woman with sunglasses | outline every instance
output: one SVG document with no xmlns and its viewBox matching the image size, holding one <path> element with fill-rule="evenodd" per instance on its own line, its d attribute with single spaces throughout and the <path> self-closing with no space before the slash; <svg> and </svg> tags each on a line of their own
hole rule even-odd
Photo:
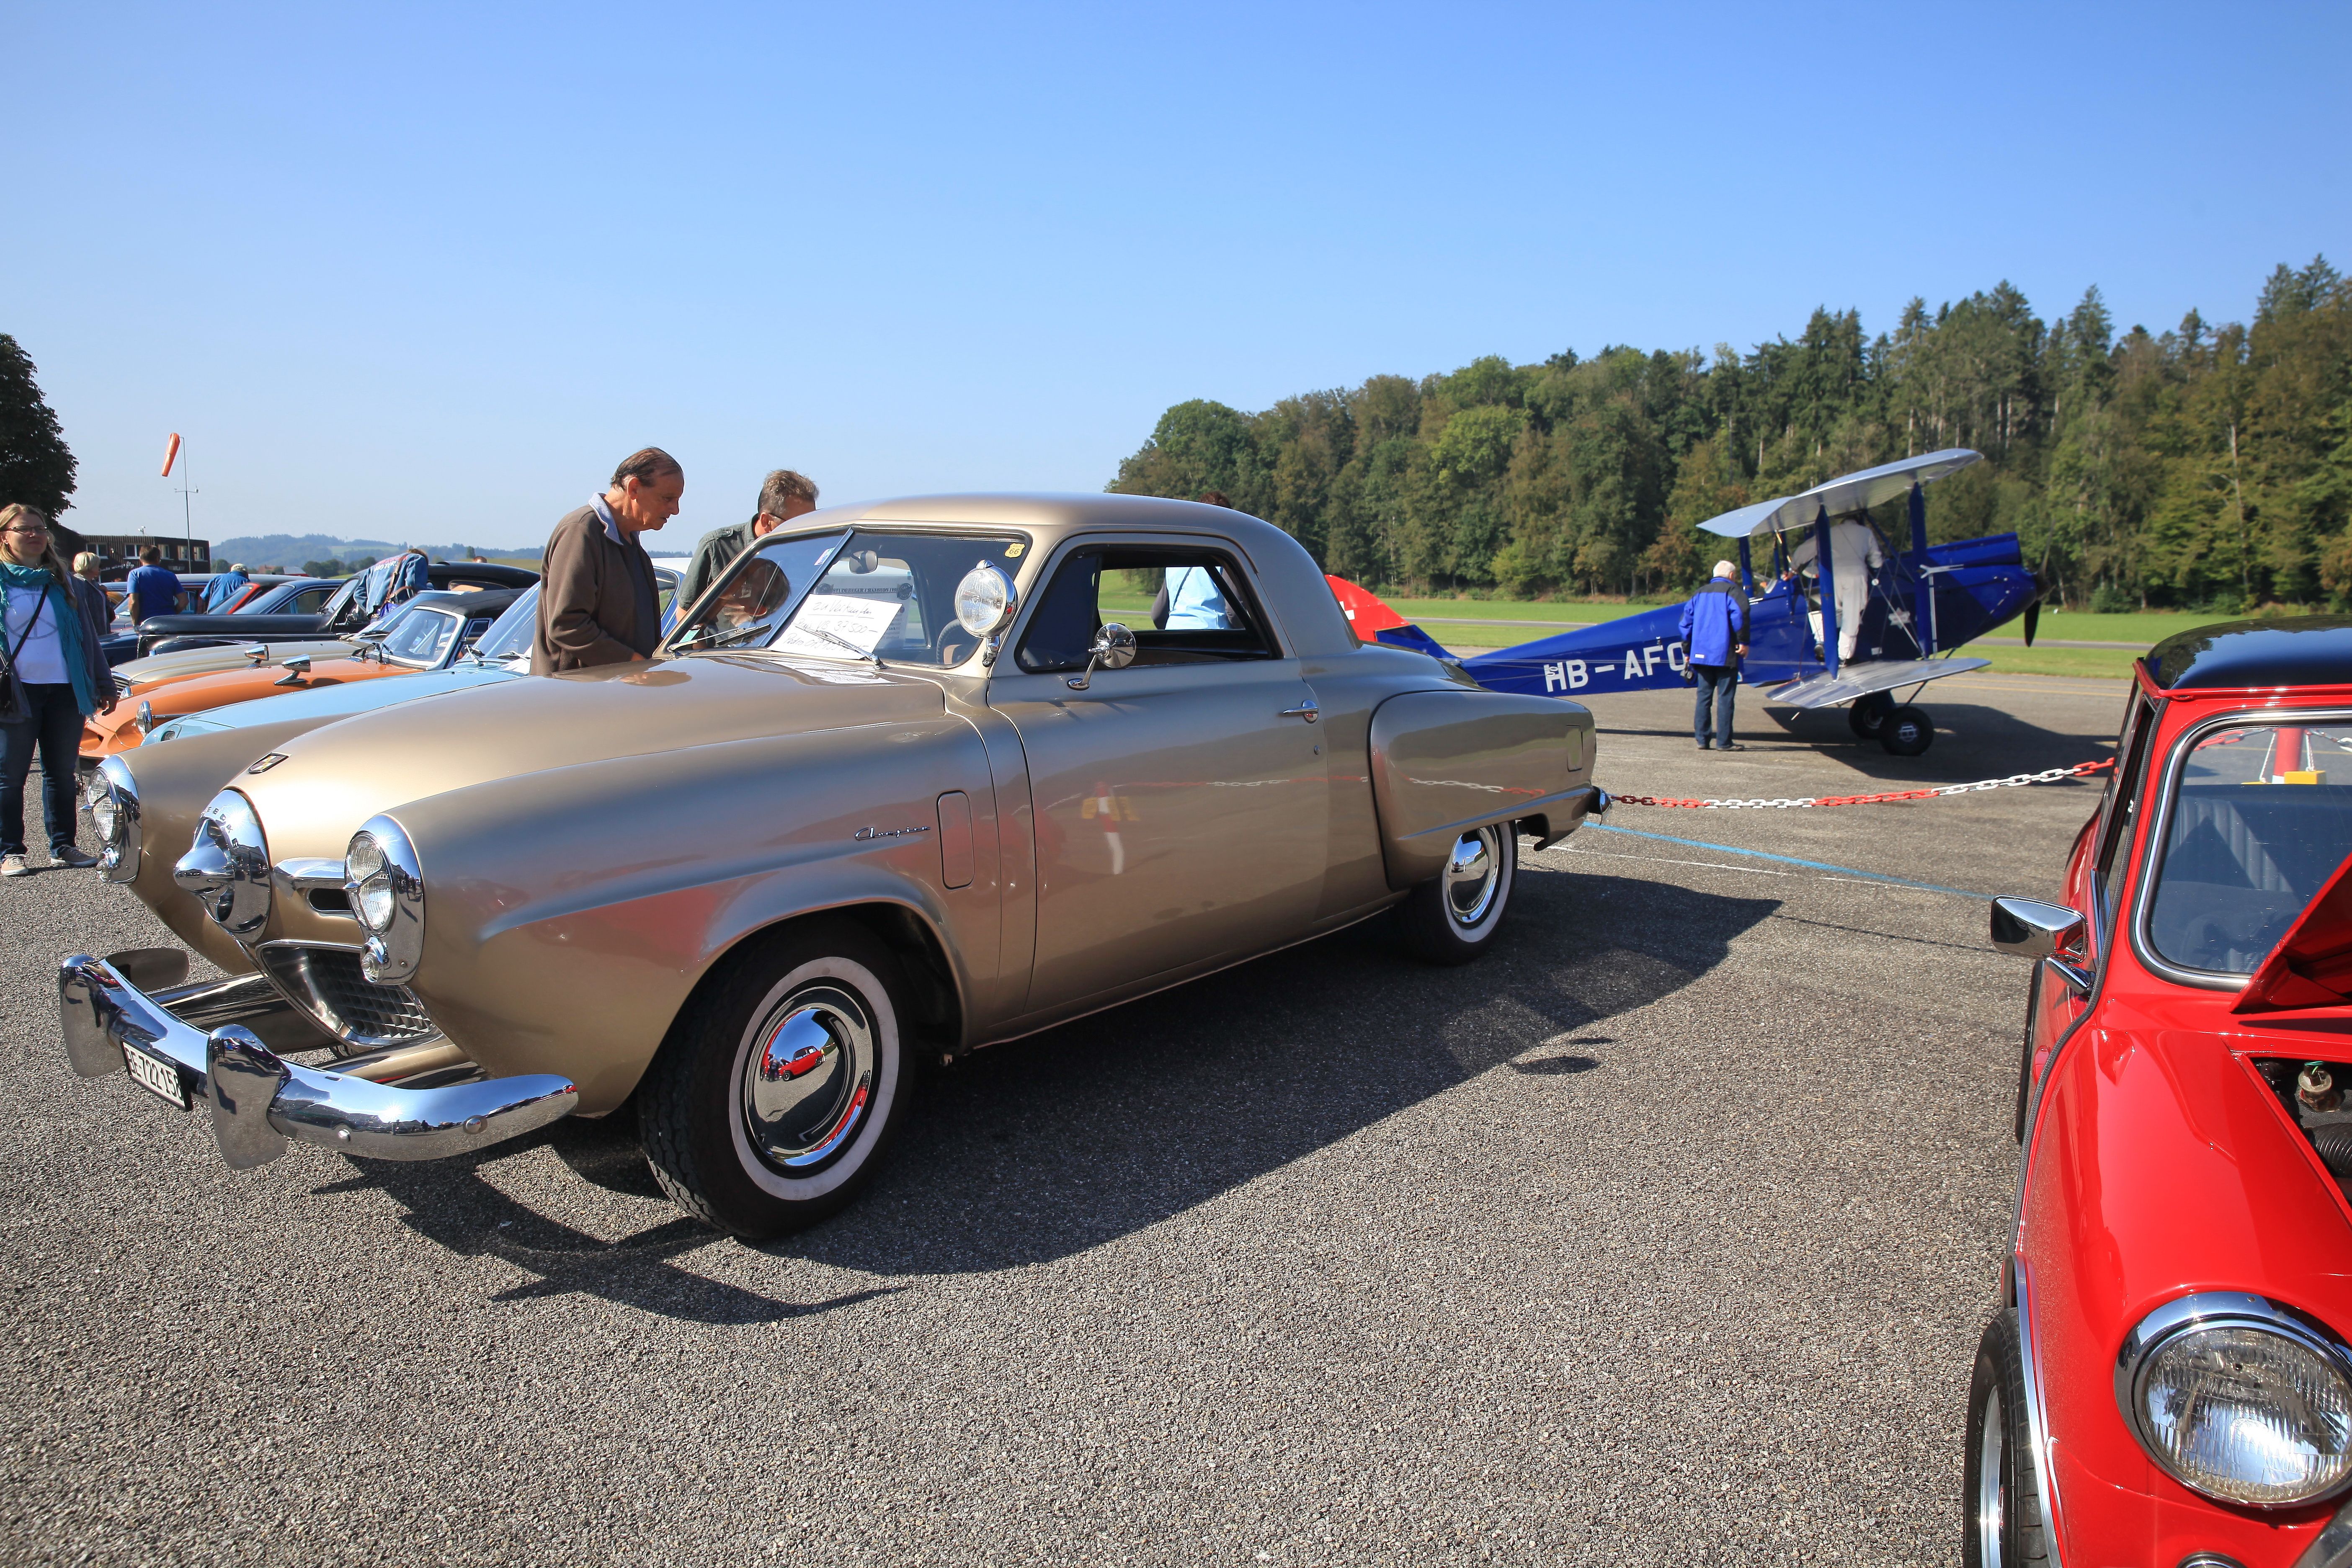
<svg viewBox="0 0 2352 1568">
<path fill-rule="evenodd" d="M 96 858 L 77 847 L 79 759 L 83 718 L 113 708 L 116 691 L 101 647 L 110 616 L 101 588 L 71 574 L 56 546 L 47 513 L 20 502 L 0 509 L 0 657 L 12 668 L 24 694 L 24 712 L 13 721 L 0 720 L 0 878 L 30 875 L 24 836 L 24 790 L 37 749 L 44 773 L 43 804 L 51 862 L 63 867 L 92 867 Z M 7 693 L 0 689 L 0 709 L 7 705 Z"/>
</svg>

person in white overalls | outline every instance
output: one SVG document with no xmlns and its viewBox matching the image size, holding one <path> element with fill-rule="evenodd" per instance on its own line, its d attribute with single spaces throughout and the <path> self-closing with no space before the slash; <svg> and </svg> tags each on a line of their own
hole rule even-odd
<svg viewBox="0 0 2352 1568">
<path fill-rule="evenodd" d="M 1849 517 L 1830 525 L 1831 574 L 1841 665 L 1854 659 L 1863 618 L 1867 606 L 1871 574 L 1884 566 L 1884 554 L 1874 532 L 1866 523 Z M 1816 534 L 1810 529 L 1790 557 L 1788 577 L 1801 570 L 1817 580 Z M 1812 617 L 1817 641 L 1821 631 L 1818 612 Z"/>
</svg>

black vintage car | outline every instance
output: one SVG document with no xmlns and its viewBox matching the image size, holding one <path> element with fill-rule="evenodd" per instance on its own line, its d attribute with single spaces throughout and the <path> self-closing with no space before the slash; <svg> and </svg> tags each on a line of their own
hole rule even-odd
<svg viewBox="0 0 2352 1568">
<path fill-rule="evenodd" d="M 352 576 L 317 613 L 152 616 L 136 627 L 136 647 L 110 658 L 109 663 L 189 647 L 318 638 L 357 630 L 370 621 L 380 605 L 380 583 L 372 600 L 370 586 L 378 577 L 373 570 Z M 431 588 L 441 590 L 467 586 L 484 589 L 520 589 L 538 582 L 538 574 L 522 568 L 480 563 L 433 563 L 427 568 Z"/>
</svg>

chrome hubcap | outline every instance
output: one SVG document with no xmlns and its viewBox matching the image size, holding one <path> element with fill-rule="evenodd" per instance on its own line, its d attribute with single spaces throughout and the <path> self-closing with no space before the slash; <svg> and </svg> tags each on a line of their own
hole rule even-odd
<svg viewBox="0 0 2352 1568">
<path fill-rule="evenodd" d="M 747 1056 L 740 1095 L 744 1124 L 752 1146 L 775 1166 L 798 1173 L 822 1163 L 844 1148 L 860 1127 L 872 1096 L 876 1063 L 875 1027 L 855 994 L 836 984 L 824 983 L 802 988 L 781 1003 L 761 1027 Z"/>
<path fill-rule="evenodd" d="M 1500 829 L 1489 826 L 1461 836 L 1452 851 L 1443 876 L 1443 889 L 1450 917 L 1461 927 L 1475 927 L 1486 916 L 1499 890 L 1501 868 Z"/>
<path fill-rule="evenodd" d="M 2005 1415 L 2001 1392 L 1997 1387 L 1990 1394 L 1979 1439 L 1979 1470 L 1974 1524 L 1978 1534 L 1979 1560 L 1986 1568 L 2000 1568 L 2004 1562 L 2005 1485 L 2002 1472 L 2005 1459 Z"/>
</svg>

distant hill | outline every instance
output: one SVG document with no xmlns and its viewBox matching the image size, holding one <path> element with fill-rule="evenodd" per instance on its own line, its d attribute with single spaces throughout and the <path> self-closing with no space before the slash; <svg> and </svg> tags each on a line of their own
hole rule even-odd
<svg viewBox="0 0 2352 1568">
<path fill-rule="evenodd" d="M 211 545 L 212 557 L 217 563 L 242 563 L 253 568 L 277 564 L 296 572 L 307 562 L 331 559 L 373 563 L 402 548 L 401 541 L 352 540 L 314 534 L 299 536 L 275 534 L 218 540 Z M 470 552 L 488 557 L 540 557 L 544 545 L 494 546 L 477 543 L 418 542 L 433 559 L 461 560 Z"/>
</svg>

